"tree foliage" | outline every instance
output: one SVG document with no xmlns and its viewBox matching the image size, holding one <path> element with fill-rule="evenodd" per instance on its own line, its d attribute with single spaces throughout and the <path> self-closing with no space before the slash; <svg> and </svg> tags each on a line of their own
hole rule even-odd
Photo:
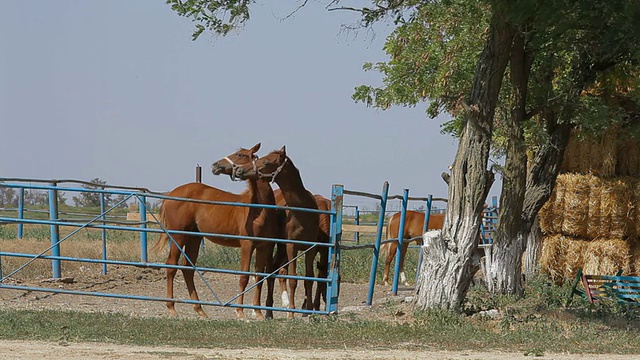
<svg viewBox="0 0 640 360">
<path fill-rule="evenodd" d="M 586 134 L 604 131 L 613 123 L 628 123 L 638 108 L 638 81 L 636 75 L 640 73 L 640 44 L 636 40 L 640 35 L 640 6 L 633 0 L 372 0 L 366 6 L 348 6 L 346 1 L 332 0 L 328 8 L 357 11 L 364 27 L 378 21 L 392 21 L 397 27 L 388 38 L 384 48 L 390 61 L 364 64 L 364 69 L 383 73 L 383 84 L 379 86 L 362 85 L 356 88 L 353 98 L 368 105 L 386 109 L 394 105 L 424 107 L 431 118 L 445 111 L 455 118 L 443 130 L 459 135 L 460 143 L 449 180 L 449 204 L 442 239 L 423 251 L 429 260 L 421 277 L 423 286 L 418 289 L 419 301 L 424 307 L 439 306 L 455 310 L 460 304 L 470 281 L 471 264 L 482 205 L 493 179 L 493 173 L 486 171 L 490 148 L 505 158 L 500 216 L 497 239 L 492 249 L 495 264 L 491 280 L 498 292 L 519 293 L 519 264 L 526 236 L 539 209 L 551 193 L 571 128 L 580 127 Z M 249 19 L 249 7 L 254 1 L 168 0 L 175 11 L 197 22 L 194 39 L 206 29 L 223 36 Z"/>
<path fill-rule="evenodd" d="M 101 197 L 104 197 L 104 206 L 112 206 L 113 202 L 111 194 L 102 193 L 87 191 L 85 192 L 80 192 L 78 196 L 74 196 L 72 199 L 75 205 L 79 207 L 99 207 L 100 205 Z M 103 189 L 107 182 L 98 178 L 93 178 L 95 179 L 89 180 L 90 184 L 84 184 L 81 186 L 85 189 L 90 190 Z"/>
</svg>

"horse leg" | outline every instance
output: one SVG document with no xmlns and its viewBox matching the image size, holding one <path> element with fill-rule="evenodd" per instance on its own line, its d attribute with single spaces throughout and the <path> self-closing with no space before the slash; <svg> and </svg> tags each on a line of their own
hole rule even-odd
<svg viewBox="0 0 640 360">
<path fill-rule="evenodd" d="M 385 286 L 389 286 L 389 275 L 391 263 L 396 255 L 397 247 L 397 242 L 391 242 L 388 246 L 388 252 L 385 261 L 385 265 L 383 275 L 383 281 Z"/>
<path fill-rule="evenodd" d="M 287 258 L 291 261 L 288 266 L 288 274 L 293 276 L 297 276 L 296 261 L 297 260 L 293 260 L 297 254 L 297 250 L 295 248 L 293 244 L 287 244 Z M 289 309 L 295 309 L 295 293 L 297 286 L 297 279 L 293 278 L 288 279 L 289 289 Z M 289 311 L 288 315 L 288 319 L 294 319 L 294 313 Z"/>
<path fill-rule="evenodd" d="M 183 266 L 191 266 L 196 264 L 199 253 L 201 238 L 197 237 L 191 237 L 185 244 L 184 252 L 186 256 L 183 260 Z M 189 295 L 191 300 L 199 301 L 199 299 L 194 281 L 194 277 L 195 269 L 182 269 L 182 271 Z M 193 307 L 196 312 L 203 318 L 207 318 L 208 316 L 202 308 L 202 304 L 194 304 Z"/>
<path fill-rule="evenodd" d="M 267 246 L 266 249 L 261 250 L 266 252 L 267 263 L 265 266 L 265 273 L 271 274 L 276 270 L 275 260 L 273 254 L 273 250 L 274 246 Z M 266 307 L 273 308 L 274 306 L 273 294 L 274 292 L 275 279 L 273 276 L 269 276 L 266 281 L 267 283 L 267 294 L 265 304 Z M 273 319 L 273 312 L 271 309 L 267 309 L 265 312 L 266 319 Z"/>
<path fill-rule="evenodd" d="M 247 273 L 250 269 L 250 264 L 251 258 L 254 248 L 250 241 L 242 241 L 241 246 L 240 266 L 240 270 Z M 249 281 L 249 275 L 241 274 L 239 281 L 239 291 L 238 304 L 244 304 L 244 293 Z M 242 308 L 236 308 L 236 314 L 238 319 L 245 319 L 244 313 Z"/>
<path fill-rule="evenodd" d="M 268 264 L 270 261 L 269 250 L 263 248 L 256 250 L 255 267 L 255 272 L 265 272 L 268 268 Z M 253 303 L 254 306 L 259 307 L 261 303 L 261 299 L 262 281 L 263 277 L 256 275 L 255 280 L 257 284 L 255 289 Z M 256 309 L 255 312 L 256 319 L 264 321 L 265 317 L 260 309 Z M 269 294 L 267 296 L 266 304 L 271 301 L 271 307 L 273 304 L 273 297 L 271 292 L 271 300 L 268 300 Z M 271 291 L 274 289 L 271 285 Z M 269 284 L 267 287 L 269 292 Z M 267 282 L 270 280 L 268 278 Z"/>
<path fill-rule="evenodd" d="M 320 256 L 320 258 L 317 264 L 318 274 L 319 278 L 328 278 L 328 248 L 324 247 L 318 251 Z M 314 298 L 313 307 L 314 310 L 320 310 L 320 306 L 321 298 L 323 298 L 326 305 L 326 291 L 327 283 L 323 282 L 318 282 Z"/>
<path fill-rule="evenodd" d="M 272 271 L 275 271 L 275 269 L 280 269 L 278 272 L 279 275 L 287 275 L 288 273 L 287 268 L 283 265 L 286 263 L 287 259 L 286 244 L 278 243 L 276 246 L 276 253 L 274 261 L 274 266 Z M 281 294 L 282 307 L 284 308 L 289 307 L 289 296 L 287 290 L 287 279 L 283 278 L 278 278 L 279 285 Z"/>
<path fill-rule="evenodd" d="M 400 268 L 399 266 L 400 272 L 400 281 L 403 285 L 408 286 L 410 285 L 407 281 L 406 276 L 404 270 L 404 263 L 409 244 L 408 242 L 405 243 L 403 243 L 400 260 Z"/>
<path fill-rule="evenodd" d="M 315 257 L 318 252 L 317 247 L 315 247 L 307 252 L 305 259 L 305 273 L 307 268 L 306 269 L 307 260 L 309 260 L 308 256 L 312 256 L 311 257 L 310 261 L 314 261 Z M 304 300 L 301 308 L 306 309 L 311 309 L 313 305 L 313 302 L 311 302 L 311 298 L 306 296 L 306 288 L 307 284 L 305 280 L 305 298 Z M 315 275 L 315 271 L 312 264 L 312 271 L 314 277 Z M 315 295 L 314 297 L 314 302 L 315 300 Z"/>
<path fill-rule="evenodd" d="M 314 277 L 315 273 L 314 269 L 315 261 L 316 251 L 312 250 L 305 254 L 305 277 Z M 313 299 L 312 301 L 313 293 L 313 280 L 304 280 L 305 296 L 305 305 L 304 309 L 309 310 L 313 309 Z M 306 313 L 305 316 L 309 316 Z"/>
<path fill-rule="evenodd" d="M 177 265 L 180 257 L 181 252 L 179 247 L 181 247 L 183 242 L 183 237 L 178 235 L 172 236 L 177 243 L 177 245 L 172 241 L 170 241 L 169 252 L 166 262 L 167 265 Z M 167 299 L 173 299 L 174 289 L 174 279 L 177 272 L 177 268 L 166 268 L 167 282 Z M 175 302 L 170 300 L 171 301 L 167 301 L 166 305 L 170 315 L 174 317 L 179 316 L 175 308 Z"/>
</svg>

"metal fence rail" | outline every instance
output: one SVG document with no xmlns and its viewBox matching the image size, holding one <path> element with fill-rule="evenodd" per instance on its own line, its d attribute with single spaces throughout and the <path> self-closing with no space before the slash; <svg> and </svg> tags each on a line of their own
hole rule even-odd
<svg viewBox="0 0 640 360">
<path fill-rule="evenodd" d="M 342 185 L 334 185 L 332 192 L 332 210 L 326 211 L 312 209 L 241 203 L 230 203 L 171 197 L 143 188 L 101 185 L 99 189 L 91 189 L 59 186 L 65 182 L 96 185 L 90 183 L 74 180 L 53 180 L 0 178 L 0 187 L 15 188 L 23 192 L 25 188 L 47 191 L 49 198 L 49 219 L 24 219 L 24 208 L 17 212 L 16 217 L 0 216 L 0 223 L 29 224 L 49 225 L 51 245 L 39 254 L 8 252 L 2 251 L 0 242 L 0 289 L 34 291 L 150 301 L 171 301 L 182 303 L 292 312 L 307 314 L 313 313 L 328 314 L 337 311 L 338 299 L 339 243 L 341 235 L 342 195 Z M 162 263 L 149 262 L 147 255 L 147 233 L 167 233 L 171 239 L 171 234 L 184 234 L 201 236 L 222 236 L 229 238 L 282 243 L 292 243 L 314 247 L 320 246 L 329 247 L 329 276 L 325 278 L 285 275 L 278 274 L 276 269 L 273 273 L 260 273 L 226 269 L 198 267 L 190 261 L 184 252 L 182 254 L 190 265 L 169 265 Z M 153 221 L 147 221 L 146 198 L 166 199 L 229 206 L 239 206 L 257 208 L 285 209 L 329 214 L 331 218 L 331 242 L 327 244 L 313 241 L 297 241 L 274 238 L 250 237 L 222 234 L 170 230 L 163 228 L 152 213 Z M 103 264 L 103 274 L 107 265 L 120 265 L 159 269 L 187 269 L 196 271 L 218 301 L 197 301 L 189 299 L 169 299 L 161 297 L 128 295 L 124 294 L 82 291 L 54 288 L 12 285 L 6 281 L 36 259 L 43 259 L 51 262 L 53 278 L 61 278 L 61 261 Z M 210 285 L 201 275 L 206 272 L 211 272 L 238 275 L 264 275 L 263 282 L 269 277 L 289 279 L 308 280 L 327 283 L 327 309 L 319 311 L 236 304 L 232 303 L 240 294 L 227 301 L 221 301 Z M 101 195 L 101 213 L 92 214 L 87 222 L 59 219 L 57 191 L 97 193 Z M 68 257 L 60 255 L 60 244 L 85 228 L 102 229 L 102 259 Z M 140 261 L 125 261 L 109 259 L 106 248 L 108 230 L 136 232 L 140 234 Z M 140 221 L 133 222 L 123 221 L 110 221 L 107 215 L 123 202 L 134 198 L 139 202 Z M 2 257 L 27 258 L 27 262 L 3 275 Z M 107 209 L 104 203 L 104 195 L 125 195 L 123 200 Z M 59 226 L 72 227 L 77 228 L 65 237 L 60 238 Z M 147 225 L 157 223 L 160 228 L 152 228 Z M 245 293 L 254 288 L 256 283 L 246 289 Z M 302 252 L 296 259 L 306 254 Z"/>
</svg>

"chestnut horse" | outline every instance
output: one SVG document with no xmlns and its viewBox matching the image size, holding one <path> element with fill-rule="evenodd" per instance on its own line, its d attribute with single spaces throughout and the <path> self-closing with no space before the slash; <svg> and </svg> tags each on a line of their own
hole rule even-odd
<svg viewBox="0 0 640 360">
<path fill-rule="evenodd" d="M 254 161 L 253 165 L 246 165 L 237 168 L 236 176 L 242 179 L 266 179 L 276 182 L 281 190 L 286 204 L 290 207 L 295 207 L 313 209 L 319 209 L 315 197 L 304 186 L 299 171 L 287 155 L 284 145 L 280 150 L 276 150 Z M 318 239 L 319 223 L 319 214 L 314 212 L 305 212 L 288 210 L 285 231 L 287 240 L 315 241 Z M 297 275 L 296 259 L 298 251 L 307 250 L 309 246 L 296 244 L 287 244 L 286 248 L 287 258 L 289 262 L 288 273 L 293 276 Z M 305 277 L 314 277 L 314 260 L 317 250 L 311 249 L 305 255 Z M 305 294 L 305 304 L 307 309 L 311 309 L 313 284 L 312 280 L 304 280 Z M 295 292 L 297 285 L 297 279 L 289 279 L 289 309 L 295 309 Z M 293 312 L 289 312 L 288 318 L 293 318 Z"/>
<path fill-rule="evenodd" d="M 282 232 L 278 223 L 276 210 L 212 204 L 165 199 L 160 208 L 160 219 L 163 229 L 196 232 L 277 238 Z M 266 204 L 275 205 L 275 199 L 270 184 L 264 181 L 249 179 L 247 190 L 238 195 L 199 183 L 190 183 L 180 186 L 169 192 L 167 196 L 211 201 Z M 206 236 L 210 241 L 224 246 L 239 247 L 241 251 L 240 270 L 249 272 L 252 253 L 256 249 L 255 272 L 271 272 L 274 242 L 244 240 L 214 236 Z M 177 265 L 183 249 L 191 264 L 185 257 L 182 264 L 195 266 L 200 248 L 201 236 L 180 234 L 173 234 L 168 257 L 166 263 L 172 265 Z M 213 174 L 233 174 L 233 170 L 246 163 L 251 163 L 261 144 L 257 144 L 250 149 L 242 149 L 212 164 Z M 194 269 L 181 269 L 191 300 L 199 300 L 193 279 Z M 173 283 L 177 269 L 168 268 L 167 273 L 167 297 L 173 300 Z M 244 293 L 249 280 L 249 275 L 241 275 L 239 282 L 240 295 L 238 301 L 241 305 L 244 301 Z M 258 283 L 252 304 L 260 306 L 261 283 Z M 169 240 L 169 236 L 164 232 L 156 245 L 156 249 L 163 247 Z M 171 316 L 176 316 L 175 302 L 167 301 L 167 307 Z M 200 304 L 194 304 L 194 309 L 201 317 L 208 317 Z M 242 308 L 236 308 L 237 317 L 243 320 L 244 314 Z M 266 304 L 273 303 L 273 294 L 272 289 Z M 255 314 L 258 319 L 265 319 L 258 309 Z"/>
<path fill-rule="evenodd" d="M 317 277 L 322 278 L 327 278 L 328 274 L 328 247 L 320 248 L 316 247 L 308 251 L 320 254 L 320 258 L 316 263 L 316 267 L 318 271 Z M 330 239 L 330 214 L 319 214 L 319 228 L 317 242 L 329 243 Z M 313 302 L 313 310 L 320 310 L 321 296 L 326 301 L 326 283 L 318 281 Z M 316 193 L 314 196 L 319 210 L 323 210 L 327 211 L 331 210 L 331 201 L 323 196 Z M 289 301 L 286 289 L 286 279 L 280 279 L 280 285 L 282 298 L 283 306 L 288 306 Z M 277 206 L 287 206 L 282 190 L 276 189 L 274 192 Z M 280 271 L 280 274 L 287 274 L 286 268 Z M 308 304 L 304 303 L 302 308 L 308 308 Z"/>
<path fill-rule="evenodd" d="M 422 239 L 425 217 L 425 213 L 410 210 L 406 210 L 403 239 L 400 261 L 400 280 L 405 286 L 409 286 L 404 271 L 404 262 L 408 247 L 414 241 L 422 246 L 423 238 Z M 383 283 L 388 286 L 389 275 L 391 262 L 395 259 L 398 245 L 398 240 L 385 243 L 380 247 L 380 255 L 386 253 L 385 265 L 383 275 Z M 394 239 L 398 239 L 399 228 L 401 216 L 400 211 L 392 216 L 388 222 L 386 236 L 387 240 Z M 429 219 L 428 230 L 442 229 L 444 221 L 444 213 L 440 214 L 430 214 Z"/>
</svg>

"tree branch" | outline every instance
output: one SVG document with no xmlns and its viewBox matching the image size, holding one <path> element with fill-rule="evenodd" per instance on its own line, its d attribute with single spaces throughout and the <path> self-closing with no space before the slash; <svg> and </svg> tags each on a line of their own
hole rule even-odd
<svg viewBox="0 0 640 360">
<path fill-rule="evenodd" d="M 283 21 L 288 19 L 294 15 L 301 9 L 305 6 L 306 6 L 309 0 L 304 0 L 298 7 L 283 18 L 281 20 Z"/>
</svg>

